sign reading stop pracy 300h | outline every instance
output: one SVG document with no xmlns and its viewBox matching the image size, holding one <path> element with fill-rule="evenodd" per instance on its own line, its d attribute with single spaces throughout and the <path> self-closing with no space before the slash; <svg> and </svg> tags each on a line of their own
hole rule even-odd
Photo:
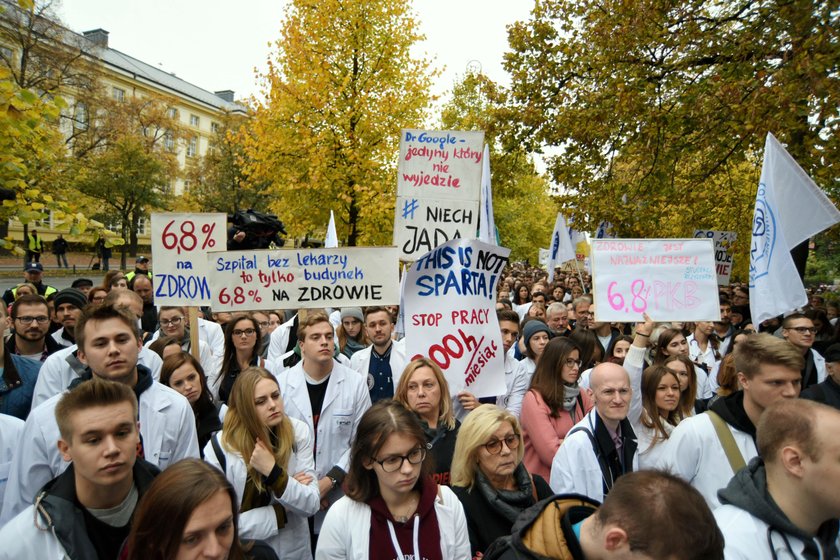
<svg viewBox="0 0 840 560">
<path fill-rule="evenodd" d="M 154 299 L 156 305 L 191 306 L 211 305 L 211 293 L 207 280 L 207 266 L 206 255 L 208 251 L 226 248 L 226 215 L 222 213 L 153 213 L 151 217 L 152 241 L 152 253 L 154 265 Z"/>
<path fill-rule="evenodd" d="M 713 242 L 709 239 L 605 239 L 592 241 L 591 253 L 593 272 L 593 290 L 595 305 L 595 320 L 599 322 L 621 322 L 642 321 L 644 312 L 656 321 L 709 321 L 720 320 L 719 301 Z"/>
<path fill-rule="evenodd" d="M 397 249 L 393 247 L 345 247 L 328 249 L 263 250 L 216 252 L 207 254 L 208 278 L 213 299 L 211 305 L 214 310 L 231 311 L 237 310 L 290 309 L 382 305 L 399 305 L 399 267 Z"/>
<path fill-rule="evenodd" d="M 453 396 L 465 389 L 478 397 L 496 396 L 505 393 L 504 352 L 495 307 L 495 293 L 502 271 L 507 263 L 510 250 L 471 239 L 457 239 L 448 242 L 419 258 L 406 273 L 404 293 L 407 356 L 425 356 L 436 362 L 443 371 Z"/>
<path fill-rule="evenodd" d="M 484 132 L 434 131 L 407 129 L 402 131 L 400 147 L 394 229 L 394 243 L 400 250 L 400 258 L 411 261 L 442 243 L 457 237 L 474 238 L 477 230 Z"/>
</svg>

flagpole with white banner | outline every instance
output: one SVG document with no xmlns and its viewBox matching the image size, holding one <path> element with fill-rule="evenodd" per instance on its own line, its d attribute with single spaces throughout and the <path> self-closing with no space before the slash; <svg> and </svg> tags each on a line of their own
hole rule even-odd
<svg viewBox="0 0 840 560">
<path fill-rule="evenodd" d="M 490 160 L 490 153 L 488 144 L 484 145 L 481 185 L 481 193 L 479 223 L 479 232 L 478 239 L 485 243 L 493 245 L 498 245 L 496 235 L 493 207 L 491 183 Z"/>
<path fill-rule="evenodd" d="M 558 264 L 571 259 L 576 259 L 576 254 L 571 242 L 569 231 L 562 213 L 558 213 L 553 231 L 551 240 L 549 257 L 547 262 L 548 276 L 547 280 L 549 284 L 553 283 L 555 268 Z"/>
<path fill-rule="evenodd" d="M 330 214 L 330 219 L 328 225 L 324 243 L 324 248 L 336 248 L 339 246 L 338 241 L 333 211 L 331 209 Z"/>
<path fill-rule="evenodd" d="M 751 243 L 749 289 L 752 320 L 757 324 L 805 305 L 808 301 L 805 289 L 791 255 L 790 250 L 809 238 L 840 221 L 840 213 L 824 193 L 790 155 L 772 134 L 768 133 L 765 145 L 764 160 L 755 204 Z"/>
</svg>

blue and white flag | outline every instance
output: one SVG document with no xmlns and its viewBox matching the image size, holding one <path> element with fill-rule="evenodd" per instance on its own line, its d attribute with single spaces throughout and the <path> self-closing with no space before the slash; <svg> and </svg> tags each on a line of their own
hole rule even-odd
<svg viewBox="0 0 840 560">
<path fill-rule="evenodd" d="M 601 221 L 597 229 L 595 236 L 596 239 L 611 239 L 616 237 L 612 232 L 612 225 L 610 222 L 603 220 L 605 221 Z"/>
<path fill-rule="evenodd" d="M 569 230 L 566 225 L 566 221 L 561 213 L 558 213 L 553 231 L 550 245 L 547 265 L 548 275 L 548 284 L 553 283 L 555 267 L 562 263 L 576 258 L 576 253 L 571 241 Z"/>
<path fill-rule="evenodd" d="M 330 214 L 330 218 L 327 229 L 324 245 L 325 248 L 336 248 L 339 246 L 336 229 L 333 211 L 331 210 Z"/>
<path fill-rule="evenodd" d="M 491 183 L 490 160 L 490 154 L 489 147 L 486 143 L 484 146 L 482 171 L 481 186 L 481 192 L 479 223 L 479 232 L 478 239 L 485 243 L 498 246 L 494 218 Z"/>
<path fill-rule="evenodd" d="M 768 133 L 765 145 L 763 166 L 756 198 L 752 231 L 749 284 L 751 313 L 753 321 L 758 324 L 765 320 L 801 307 L 807 303 L 807 295 L 790 253 L 791 249 L 816 234 L 840 221 L 840 214 L 834 205 L 790 155 L 772 134 Z"/>
</svg>

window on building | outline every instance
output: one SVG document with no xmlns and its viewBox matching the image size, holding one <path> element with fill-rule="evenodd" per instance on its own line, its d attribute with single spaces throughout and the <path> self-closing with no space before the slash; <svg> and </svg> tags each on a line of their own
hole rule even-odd
<svg viewBox="0 0 840 560">
<path fill-rule="evenodd" d="M 178 110 L 175 108 L 169 108 L 167 112 L 168 117 L 172 119 L 177 120 L 178 118 Z"/>
<path fill-rule="evenodd" d="M 211 131 L 214 133 L 218 133 L 220 129 L 220 127 L 219 123 L 215 122 L 211 122 Z"/>
<path fill-rule="evenodd" d="M 194 127 L 199 127 L 200 120 L 198 116 L 194 115 L 190 115 L 190 125 Z"/>
<path fill-rule="evenodd" d="M 187 150 L 187 156 L 191 157 L 195 157 L 197 154 L 198 142 L 198 138 L 194 136 L 190 138 L 188 143 Z"/>
<path fill-rule="evenodd" d="M 164 136 L 164 146 L 165 150 L 171 152 L 175 150 L 175 144 L 173 136 L 171 132 L 167 132 Z"/>
<path fill-rule="evenodd" d="M 125 90 L 117 87 L 113 87 L 112 90 L 112 97 L 116 100 L 122 103 L 125 99 Z"/>
<path fill-rule="evenodd" d="M 88 126 L 88 111 L 85 103 L 81 102 L 77 102 L 74 109 L 74 124 L 75 128 L 82 130 L 87 130 Z"/>
</svg>

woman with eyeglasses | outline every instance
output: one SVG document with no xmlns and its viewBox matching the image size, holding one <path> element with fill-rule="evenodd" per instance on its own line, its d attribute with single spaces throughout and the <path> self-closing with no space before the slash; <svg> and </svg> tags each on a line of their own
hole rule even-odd
<svg viewBox="0 0 840 560">
<path fill-rule="evenodd" d="M 432 453 L 434 468 L 433 477 L 438 484 L 450 485 L 450 469 L 457 437 L 461 423 L 455 418 L 452 401 L 447 382 L 440 367 L 433 361 L 427 358 L 418 358 L 409 363 L 404 370 L 396 387 L 394 399 L 413 412 L 418 418 L 426 436 L 427 448 Z"/>
<path fill-rule="evenodd" d="M 239 533 L 242 538 L 263 540 L 272 547 L 280 558 L 312 559 L 307 517 L 315 514 L 320 506 L 320 496 L 314 468 L 314 439 L 306 424 L 285 414 L 277 379 L 263 368 L 250 367 L 242 371 L 232 389 L 222 432 L 211 437 L 204 449 L 205 460 L 223 472 L 234 488 L 239 500 Z"/>
<path fill-rule="evenodd" d="M 567 337 L 556 337 L 547 344 L 531 380 L 530 388 L 523 399 L 521 415 L 524 445 L 524 464 L 529 472 L 548 480 L 554 455 L 564 440 L 569 430 L 591 410 L 593 403 L 586 391 L 582 391 L 578 382 L 581 370 L 580 348 Z"/>
<path fill-rule="evenodd" d="M 501 535 L 510 534 L 515 520 L 520 513 L 537 502 L 554 494 L 547 483 L 540 475 L 531 475 L 523 464 L 524 446 L 519 422 L 513 414 L 492 404 L 484 404 L 473 410 L 466 418 L 460 429 L 452 467 L 452 489 L 464 506 L 472 554 L 484 553 L 491 543 Z"/>
<path fill-rule="evenodd" d="M 257 366 L 265 368 L 273 372 L 273 365 L 260 356 L 262 333 L 258 319 L 251 314 L 236 316 L 225 325 L 224 334 L 225 347 L 219 374 L 211 388 L 215 396 L 222 402 L 227 403 L 230 394 L 235 381 L 240 372 L 251 366 Z"/>
<path fill-rule="evenodd" d="M 344 483 L 345 495 L 328 510 L 317 544 L 316 560 L 352 559 L 356 560 L 381 559 L 467 560 L 471 558 L 466 521 L 461 503 L 449 488 L 436 484 L 431 476 L 431 454 L 427 452 L 425 434 L 415 415 L 395 400 L 383 400 L 374 404 L 361 418 L 351 450 L 349 471 Z"/>
<path fill-rule="evenodd" d="M 180 342 L 181 350 L 190 353 L 191 346 L 190 333 L 187 316 L 184 308 L 177 306 L 161 306 L 158 315 L 159 329 L 157 337 L 144 345 L 149 348 L 157 338 L 165 336 L 173 337 Z M 203 341 L 199 339 L 199 361 L 207 377 L 208 386 L 213 387 L 217 381 L 219 367 L 217 360 L 213 357 L 210 347 Z"/>
</svg>

